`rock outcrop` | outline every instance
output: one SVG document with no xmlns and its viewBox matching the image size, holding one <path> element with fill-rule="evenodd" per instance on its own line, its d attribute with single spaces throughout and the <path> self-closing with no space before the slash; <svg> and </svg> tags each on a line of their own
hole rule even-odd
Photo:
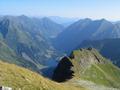
<svg viewBox="0 0 120 90">
<path fill-rule="evenodd" d="M 53 76 L 53 80 L 60 82 L 62 82 L 72 78 L 73 76 L 74 71 L 71 70 L 71 69 L 73 66 L 72 62 L 70 61 L 68 57 L 63 57 L 59 64 L 58 65 L 58 66 L 54 72 Z"/>
<path fill-rule="evenodd" d="M 120 69 L 118 68 L 114 65 L 108 60 L 100 55 L 97 51 L 98 50 L 96 50 L 92 48 L 88 48 L 86 49 L 82 49 L 73 51 L 70 55 L 71 56 L 62 58 L 54 72 L 53 76 L 53 80 L 57 81 L 58 82 L 64 82 L 69 80 L 70 81 L 72 80 L 73 82 L 76 78 L 79 82 L 79 80 L 85 80 L 90 81 L 99 85 L 102 85 L 111 87 L 120 88 Z"/>
</svg>

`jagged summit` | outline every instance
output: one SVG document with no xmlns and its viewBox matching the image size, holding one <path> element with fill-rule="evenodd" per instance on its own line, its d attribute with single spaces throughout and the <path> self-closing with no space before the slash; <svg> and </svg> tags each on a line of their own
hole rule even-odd
<svg viewBox="0 0 120 90">
<path fill-rule="evenodd" d="M 65 82 L 65 81 L 73 79 L 74 81 L 75 77 L 78 81 L 81 80 L 86 80 L 91 81 L 99 85 L 104 85 L 110 87 L 120 88 L 120 78 L 119 73 L 120 75 L 120 69 L 115 66 L 108 60 L 100 55 L 96 49 L 92 48 L 88 48 L 86 49 L 82 49 L 76 50 L 71 53 L 69 57 L 64 57 L 59 63 L 57 67 L 54 72 L 53 76 L 53 80 L 60 82 Z"/>
<path fill-rule="evenodd" d="M 81 49 L 73 51 L 70 55 L 69 57 L 72 61 L 73 59 L 77 60 L 81 59 L 80 62 L 80 63 L 84 62 L 86 62 L 84 63 L 89 62 L 89 64 L 97 63 L 95 64 L 100 63 L 104 63 L 103 57 L 93 48 L 90 47 L 86 49 Z M 77 58 L 80 57 L 82 58 Z"/>
<path fill-rule="evenodd" d="M 59 82 L 62 82 L 72 78 L 76 72 L 77 74 L 79 71 L 81 75 L 85 70 L 85 69 L 89 68 L 92 64 L 106 63 L 105 62 L 103 59 L 105 59 L 100 55 L 99 54 L 96 50 L 90 47 L 86 49 L 81 49 L 73 51 L 68 58 L 67 56 L 66 56 L 62 58 L 59 64 L 58 65 L 58 66 L 55 71 L 53 77 L 53 79 Z M 76 67 L 77 66 L 79 67 Z"/>
</svg>

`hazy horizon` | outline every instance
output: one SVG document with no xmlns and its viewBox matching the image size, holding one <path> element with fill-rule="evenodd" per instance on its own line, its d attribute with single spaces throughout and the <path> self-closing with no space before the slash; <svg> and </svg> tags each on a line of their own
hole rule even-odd
<svg viewBox="0 0 120 90">
<path fill-rule="evenodd" d="M 119 6 L 120 1 L 116 0 L 50 0 L 52 1 L 46 0 L 41 0 L 37 1 L 33 0 L 1 0 L 0 3 L 0 14 L 3 15 L 13 15 L 17 16 L 22 15 L 33 16 L 37 17 L 44 16 L 55 16 L 71 18 L 78 18 L 83 19 L 83 18 L 100 19 L 105 18 L 105 19 L 114 21 L 119 20 L 120 20 L 120 12 L 119 14 L 120 8 L 120 4 Z"/>
</svg>

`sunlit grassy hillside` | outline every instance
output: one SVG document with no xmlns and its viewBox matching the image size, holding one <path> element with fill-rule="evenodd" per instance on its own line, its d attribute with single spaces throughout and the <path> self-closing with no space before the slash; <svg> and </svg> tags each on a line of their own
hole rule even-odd
<svg viewBox="0 0 120 90">
<path fill-rule="evenodd" d="M 38 74 L 31 71 L 17 66 L 12 64 L 4 63 L 0 61 L 0 85 L 5 86 L 12 87 L 13 89 L 14 90 L 86 90 L 82 88 L 78 88 L 70 86 L 69 86 L 62 84 L 56 83 L 50 80 L 44 78 Z"/>
</svg>

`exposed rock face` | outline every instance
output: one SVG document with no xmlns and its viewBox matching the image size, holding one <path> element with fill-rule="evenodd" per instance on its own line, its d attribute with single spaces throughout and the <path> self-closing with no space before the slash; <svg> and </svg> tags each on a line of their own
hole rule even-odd
<svg viewBox="0 0 120 90">
<path fill-rule="evenodd" d="M 80 82 L 82 80 L 89 81 L 94 83 L 98 85 L 101 85 L 109 87 L 119 88 L 118 90 L 120 90 L 120 73 L 120 69 L 115 66 L 109 61 L 105 58 L 100 55 L 97 50 L 96 50 L 92 48 L 88 48 L 86 49 L 82 49 L 73 51 L 70 55 L 69 57 L 64 57 L 60 62 L 54 72 L 53 76 L 53 80 L 57 81 L 58 82 L 63 82 L 69 80 L 70 83 L 72 81 L 74 84 L 74 81 Z M 106 88 L 105 90 L 107 90 Z"/>
<path fill-rule="evenodd" d="M 72 78 L 73 76 L 74 71 L 71 70 L 71 69 L 73 66 L 72 62 L 70 61 L 68 57 L 66 57 L 62 58 L 62 59 L 58 65 L 58 66 L 54 72 L 53 76 L 53 80 L 57 81 L 58 82 L 62 82 Z"/>
<path fill-rule="evenodd" d="M 97 53 L 95 49 L 91 48 L 86 48 L 88 49 L 82 49 L 73 51 L 70 55 L 71 56 L 67 57 L 62 58 L 62 59 L 59 63 L 57 67 L 54 72 L 53 76 L 53 80 L 57 81 L 58 82 L 63 82 L 69 79 L 73 78 L 74 75 L 79 75 L 83 74 L 86 69 L 90 68 L 92 64 L 104 63 L 102 62 L 105 62 L 101 60 L 103 59 L 102 56 Z"/>
<path fill-rule="evenodd" d="M 83 48 L 92 47 L 96 49 L 105 57 L 111 60 L 112 62 L 113 63 L 119 67 L 120 67 L 120 38 L 116 38 L 118 39 L 110 39 L 96 40 L 86 40 L 82 42 L 78 47 L 77 45 L 77 50 L 79 48 Z"/>
<path fill-rule="evenodd" d="M 75 57 L 73 52 L 72 52 L 69 57 L 70 59 L 74 59 Z"/>
</svg>

